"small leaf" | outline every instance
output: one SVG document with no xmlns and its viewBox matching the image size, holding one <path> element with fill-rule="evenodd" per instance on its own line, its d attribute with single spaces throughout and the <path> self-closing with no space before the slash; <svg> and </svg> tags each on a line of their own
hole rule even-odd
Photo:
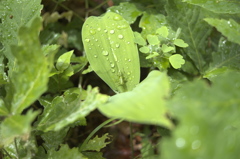
<svg viewBox="0 0 240 159">
<path fill-rule="evenodd" d="M 52 149 L 46 153 L 48 153 L 48 158 L 51 159 L 86 159 L 88 158 L 84 157 L 84 155 L 80 153 L 76 147 L 71 149 L 68 147 L 69 146 L 65 144 L 61 146 L 61 148 L 57 151 L 54 149 Z"/>
<path fill-rule="evenodd" d="M 81 150 L 84 151 L 95 151 L 99 152 L 102 148 L 107 147 L 105 146 L 111 142 L 106 142 L 106 140 L 110 138 L 107 132 L 106 134 L 105 134 L 101 137 L 100 138 L 97 136 L 94 138 L 88 141 L 88 142 L 85 146 L 84 148 L 83 146 Z"/>
<path fill-rule="evenodd" d="M 174 50 L 176 49 L 173 47 L 168 46 L 165 44 L 163 44 L 161 48 L 161 50 L 165 53 L 167 53 Z"/>
<path fill-rule="evenodd" d="M 147 35 L 147 39 L 149 44 L 152 45 L 159 45 L 160 43 L 159 38 L 158 40 L 158 36 L 154 35 L 149 35 L 151 34 Z"/>
<path fill-rule="evenodd" d="M 159 28 L 156 30 L 156 33 L 165 38 L 167 38 L 169 33 L 168 30 L 169 29 L 165 26 L 163 26 Z"/>
<path fill-rule="evenodd" d="M 67 52 L 60 56 L 57 61 L 56 66 L 56 68 L 60 71 L 62 71 L 68 68 L 70 64 L 70 60 L 73 53 L 73 49 L 72 51 Z"/>
<path fill-rule="evenodd" d="M 173 54 L 175 55 L 170 56 L 169 61 L 173 67 L 173 68 L 177 69 L 182 67 L 181 66 L 185 63 L 185 61 L 182 56 L 183 55 L 177 54 Z"/>
<path fill-rule="evenodd" d="M 168 78 L 166 74 L 158 71 L 152 71 L 145 80 L 144 80 L 131 91 L 122 93 L 116 95 L 111 97 L 108 102 L 98 107 L 101 112 L 108 117 L 113 117 L 122 118 L 129 121 L 142 123 L 149 124 L 154 124 L 163 126 L 169 128 L 173 128 L 173 125 L 166 115 L 167 113 L 167 108 L 165 104 L 165 101 L 169 94 L 169 82 Z"/>
<path fill-rule="evenodd" d="M 136 32 L 134 32 L 134 38 L 135 36 L 134 41 L 134 42 L 138 44 L 143 46 L 147 44 L 145 40 L 140 33 Z"/>
<path fill-rule="evenodd" d="M 159 55 L 157 52 L 152 52 L 151 54 L 146 57 L 146 59 L 149 59 L 155 57 Z"/>
<path fill-rule="evenodd" d="M 175 45 L 181 47 L 186 48 L 184 47 L 188 47 L 188 44 L 186 43 L 181 39 L 175 39 L 174 42 Z"/>
<path fill-rule="evenodd" d="M 150 51 L 149 47 L 148 46 L 144 46 L 140 48 L 139 47 L 139 51 L 141 51 L 143 53 L 149 53 Z"/>
</svg>

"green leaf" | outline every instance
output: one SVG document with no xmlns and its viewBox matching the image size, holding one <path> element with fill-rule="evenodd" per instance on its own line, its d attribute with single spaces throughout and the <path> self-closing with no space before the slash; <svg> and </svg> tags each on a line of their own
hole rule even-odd
<svg viewBox="0 0 240 159">
<path fill-rule="evenodd" d="M 102 113 L 108 117 L 113 117 L 122 118 L 129 121 L 150 124 L 155 124 L 163 126 L 168 128 L 172 128 L 173 126 L 169 119 L 166 116 L 167 112 L 167 108 L 165 104 L 165 100 L 168 96 L 169 90 L 169 82 L 166 74 L 158 71 L 152 71 L 145 80 L 141 82 L 138 86 L 131 91 L 123 93 L 121 93 L 111 97 L 107 103 L 102 105 L 98 108 Z"/>
<path fill-rule="evenodd" d="M 5 105 L 5 104 L 4 100 L 0 97 L 0 116 L 7 116 L 9 113 L 9 111 Z"/>
<path fill-rule="evenodd" d="M 159 55 L 157 52 L 153 52 L 149 54 L 149 55 L 145 58 L 148 59 L 155 57 Z"/>
<path fill-rule="evenodd" d="M 26 115 L 15 115 L 7 117 L 1 124 L 0 127 L 0 139 L 1 137 L 0 143 L 0 147 L 4 145 L 7 145 L 14 141 L 14 138 L 19 137 L 20 137 L 24 140 L 27 140 L 30 135 L 31 131 L 31 124 L 39 113 L 40 112 L 34 111 L 36 112 L 28 111 Z"/>
<path fill-rule="evenodd" d="M 149 53 L 150 51 L 149 47 L 148 46 L 144 46 L 140 48 L 139 47 L 139 51 L 141 51 L 143 53 Z"/>
<path fill-rule="evenodd" d="M 175 39 L 174 41 L 174 45 L 185 48 L 186 47 L 188 47 L 188 44 L 186 43 L 181 39 Z"/>
<path fill-rule="evenodd" d="M 99 94 L 97 88 L 92 89 L 89 87 L 88 89 L 87 96 L 85 101 L 81 102 L 81 93 L 74 93 L 76 92 L 69 93 L 65 92 L 64 96 L 59 96 L 55 97 L 51 103 L 51 105 L 48 104 L 45 108 L 43 113 L 39 118 L 37 123 L 36 124 L 36 129 L 39 130 L 46 132 L 49 131 L 58 131 L 67 126 L 76 122 L 83 121 L 85 117 L 99 105 L 100 105 L 106 102 L 108 98 L 106 95 Z"/>
<path fill-rule="evenodd" d="M 108 7 L 108 11 L 114 12 L 120 15 L 130 24 L 134 23 L 138 16 L 140 16 L 142 14 L 142 10 L 141 12 L 137 7 L 136 4 L 127 2 L 122 2 L 124 3 L 119 3 L 121 4 L 117 6 L 113 6 L 109 8 Z"/>
<path fill-rule="evenodd" d="M 158 40 L 158 36 L 149 34 L 148 36 L 147 34 L 147 39 L 149 44 L 152 45 L 159 45 L 160 43 L 159 38 Z"/>
<path fill-rule="evenodd" d="M 138 44 L 143 46 L 148 44 L 146 42 L 146 41 L 142 36 L 140 33 L 136 32 L 134 32 L 134 42 Z"/>
<path fill-rule="evenodd" d="M 161 48 L 164 53 L 167 53 L 175 50 L 175 48 L 170 46 L 168 46 L 165 44 L 163 44 Z"/>
<path fill-rule="evenodd" d="M 0 26 L 0 43 L 3 45 L 3 49 L 0 49 L 0 55 L 3 53 L 8 59 L 10 63 L 10 69 L 13 69 L 15 60 L 10 50 L 10 46 L 13 45 L 17 45 L 18 41 L 18 32 L 21 26 L 30 26 L 35 18 L 40 18 L 41 10 L 42 9 L 41 0 L 17 0 L 19 1 L 13 0 L 1 0 L 0 3 L 1 8 L 0 13 L 0 17 L 1 21 Z"/>
<path fill-rule="evenodd" d="M 131 90 L 139 83 L 140 77 L 140 70 L 139 57 L 137 47 L 134 41 L 134 36 L 130 26 L 124 18 L 118 14 L 112 12 L 108 12 L 101 17 L 89 17 L 85 22 L 82 29 L 82 34 L 83 42 L 87 57 L 89 61 L 92 68 L 100 78 L 104 80 L 114 91 L 119 92 L 123 92 Z"/>
<path fill-rule="evenodd" d="M 160 14 L 152 14 L 145 12 L 144 12 L 143 16 L 142 16 L 140 21 L 139 23 L 139 27 L 142 28 L 142 33 L 141 33 L 144 38 L 149 34 L 154 34 L 156 32 L 156 28 L 161 28 L 161 27 L 166 25 L 166 19 L 164 15 Z"/>
<path fill-rule="evenodd" d="M 185 61 L 182 56 L 183 55 L 177 54 L 175 54 L 169 57 L 169 61 L 173 67 L 173 68 L 177 69 L 182 67 L 181 66 L 185 63 Z"/>
<path fill-rule="evenodd" d="M 156 30 L 156 33 L 165 38 L 167 38 L 169 33 L 168 30 L 169 29 L 165 26 L 163 26 L 159 28 Z"/>
<path fill-rule="evenodd" d="M 60 56 L 57 61 L 56 66 L 56 68 L 60 71 L 66 70 L 69 66 L 70 64 L 70 60 L 73 53 L 73 49 L 72 51 L 67 52 Z"/>
<path fill-rule="evenodd" d="M 73 148 L 71 149 L 67 146 L 69 145 L 63 144 L 65 145 L 62 145 L 60 149 L 57 151 L 53 149 L 49 151 L 48 152 L 48 158 L 51 159 L 62 159 L 60 158 L 64 159 L 62 158 L 67 159 L 88 159 L 82 155 L 78 150 L 77 148 Z"/>
<path fill-rule="evenodd" d="M 235 21 L 231 19 L 227 20 L 221 19 L 207 18 L 203 19 L 211 25 L 217 28 L 218 31 L 220 32 L 230 40 L 230 41 L 240 44 L 240 24 L 239 24 Z"/>
<path fill-rule="evenodd" d="M 45 150 L 47 151 L 51 149 L 56 149 L 54 150 L 58 149 L 59 145 L 62 144 L 69 130 L 69 127 L 66 127 L 64 128 L 59 131 L 51 131 L 43 133 L 41 136 L 44 141 L 43 145 Z"/>
<path fill-rule="evenodd" d="M 84 148 L 83 146 L 81 150 L 84 151 L 95 151 L 99 152 L 102 148 L 107 147 L 105 146 L 111 142 L 106 142 L 106 140 L 110 138 L 108 133 L 105 134 L 101 137 L 100 138 L 97 136 L 94 138 L 88 141 L 88 142 L 85 146 Z"/>
<path fill-rule="evenodd" d="M 180 88 L 169 104 L 169 108 L 175 118 L 179 121 L 177 127 L 172 133 L 172 137 L 163 139 L 163 143 L 161 145 L 162 158 L 167 159 L 174 159 L 172 158 L 185 159 L 201 158 L 208 159 L 218 159 L 235 158 L 239 155 L 240 143 L 238 142 L 240 139 L 239 132 L 240 134 L 240 124 L 239 120 L 240 110 L 239 103 L 240 105 L 240 80 L 239 82 L 240 73 L 233 72 L 231 73 L 223 74 L 213 79 L 211 87 L 202 81 L 196 81 L 185 85 Z"/>
<path fill-rule="evenodd" d="M 18 46 L 12 46 L 12 52 L 16 60 L 14 69 L 10 75 L 9 73 L 9 78 L 10 82 L 6 89 L 7 94 L 6 101 L 6 106 L 11 109 L 12 114 L 20 114 L 26 108 L 36 100 L 41 94 L 45 92 L 47 88 L 48 78 L 50 71 L 53 58 L 53 55 L 45 57 L 42 52 L 39 41 L 38 36 L 41 26 L 41 21 L 39 17 L 33 21 L 32 25 L 28 28 L 22 26 L 19 31 L 19 42 Z"/>
<path fill-rule="evenodd" d="M 240 13 L 239 7 L 240 9 L 240 5 L 239 1 L 235 0 L 231 1 L 227 1 L 213 0 L 183 0 L 183 2 L 186 2 L 195 5 L 200 6 L 206 9 L 216 13 L 234 14 Z"/>
<path fill-rule="evenodd" d="M 205 18 L 206 11 L 197 6 L 190 5 L 182 2 L 178 0 L 169 0 L 167 5 L 166 7 L 167 15 L 168 13 L 167 19 L 169 23 L 174 30 L 181 28 L 181 34 L 179 38 L 184 40 L 189 46 L 185 50 L 186 53 L 191 59 L 194 63 L 200 73 L 203 73 L 205 68 L 206 63 L 206 59 L 209 59 L 209 54 L 206 53 L 206 46 L 207 48 L 206 42 L 208 37 L 211 32 L 212 27 L 206 24 L 203 20 L 204 16 Z"/>
<path fill-rule="evenodd" d="M 239 52 L 240 48 L 240 45 L 233 43 L 229 41 L 224 38 L 221 38 L 218 45 L 218 50 L 215 52 L 213 52 L 213 60 L 210 64 L 209 68 L 205 73 L 204 77 L 210 78 L 217 75 L 225 72 L 228 70 L 239 70 L 240 68 L 240 62 L 239 64 L 240 56 Z"/>
</svg>

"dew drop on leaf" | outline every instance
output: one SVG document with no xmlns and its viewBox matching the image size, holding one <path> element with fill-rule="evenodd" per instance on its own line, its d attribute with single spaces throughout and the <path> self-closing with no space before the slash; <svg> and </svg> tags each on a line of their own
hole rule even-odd
<svg viewBox="0 0 240 159">
<path fill-rule="evenodd" d="M 97 28 L 98 31 L 101 31 L 101 28 Z"/>
<path fill-rule="evenodd" d="M 97 58 L 97 55 L 94 55 L 95 58 Z"/>
<path fill-rule="evenodd" d="M 85 42 L 90 42 L 90 39 L 85 39 Z"/>
<path fill-rule="evenodd" d="M 112 68 L 115 67 L 114 63 L 110 63 L 112 64 L 110 65 Z"/>
<path fill-rule="evenodd" d="M 118 48 L 120 47 L 120 44 L 118 44 L 114 45 Z"/>
<path fill-rule="evenodd" d="M 110 34 L 114 34 L 116 32 L 114 30 L 110 30 Z"/>
<path fill-rule="evenodd" d="M 115 69 L 110 70 L 112 71 L 113 74 L 115 71 Z"/>
<path fill-rule="evenodd" d="M 113 19 L 117 21 L 122 20 L 122 16 L 118 15 L 116 15 L 116 17 L 115 15 Z"/>
<path fill-rule="evenodd" d="M 121 35 L 118 35 L 119 40 L 120 39 L 123 39 L 124 36 L 120 34 Z"/>
<path fill-rule="evenodd" d="M 94 35 L 96 33 L 95 30 L 90 30 L 90 32 L 89 30 L 90 34 Z"/>
<path fill-rule="evenodd" d="M 109 54 L 108 51 L 103 51 L 102 54 L 106 56 Z"/>
</svg>

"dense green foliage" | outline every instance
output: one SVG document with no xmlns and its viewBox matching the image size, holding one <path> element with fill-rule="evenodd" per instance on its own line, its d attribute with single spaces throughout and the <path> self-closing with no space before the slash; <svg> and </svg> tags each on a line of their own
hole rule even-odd
<svg viewBox="0 0 240 159">
<path fill-rule="evenodd" d="M 90 9 L 85 5 L 87 10 L 84 14 L 68 7 L 68 0 L 51 0 L 56 4 L 55 9 L 47 10 L 44 1 L 42 5 L 40 0 L 0 0 L 0 158 L 76 158 L 97 159 L 105 158 L 102 150 L 110 141 L 110 134 L 106 133 L 101 136 L 94 134 L 100 129 L 114 120 L 118 119 L 141 124 L 146 128 L 142 131 L 134 134 L 142 137 L 139 158 L 186 159 L 198 158 L 211 159 L 231 159 L 238 158 L 240 146 L 240 93 L 240 2 L 236 0 L 231 1 L 213 0 L 149 0 L 113 0 L 113 6 L 105 4 L 111 1 L 105 1 L 98 5 L 89 0 Z M 72 145 L 67 142 L 70 132 L 74 128 L 91 124 L 86 119 L 93 110 L 97 110 L 109 119 L 90 131 L 88 137 Z M 104 86 L 93 87 L 84 83 L 85 76 L 94 70 L 117 94 L 100 93 Z M 122 22 L 115 25 L 123 26 L 126 32 L 117 32 L 113 26 L 112 15 Z M 110 33 L 103 36 L 92 31 L 93 27 L 106 27 Z M 94 15 L 87 24 L 90 28 L 84 28 L 84 16 Z M 147 133 L 149 129 L 148 125 L 153 125 L 157 131 L 151 136 Z M 139 71 L 141 67 L 143 79 L 139 82 Z M 110 64 L 106 58 L 106 49 L 109 56 Z M 110 18 L 104 19 L 104 15 L 111 15 Z M 153 139 L 156 134 L 162 138 Z M 62 11 L 55 10 L 59 5 Z M 95 56 L 104 56 L 96 60 Z M 118 33 L 114 37 L 111 33 Z M 130 40 L 131 46 L 127 45 Z M 90 47 L 94 48 L 92 53 Z"/>
</svg>

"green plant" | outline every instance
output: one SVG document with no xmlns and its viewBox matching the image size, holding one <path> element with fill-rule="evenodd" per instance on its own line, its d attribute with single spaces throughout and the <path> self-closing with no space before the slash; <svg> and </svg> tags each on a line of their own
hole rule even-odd
<svg viewBox="0 0 240 159">
<path fill-rule="evenodd" d="M 237 158 L 240 146 L 239 142 L 239 123 L 240 101 L 239 93 L 240 85 L 239 80 L 240 38 L 240 3 L 236 1 L 204 0 L 200 1 L 192 0 L 158 0 L 154 1 L 132 0 L 128 2 L 113 0 L 114 6 L 106 6 L 107 1 L 97 4 L 93 1 L 85 1 L 85 7 L 96 7 L 83 14 L 70 7 L 67 0 L 56 1 L 52 0 L 55 7 L 51 12 L 47 9 L 47 3 L 43 1 L 45 9 L 41 15 L 42 6 L 40 0 L 1 0 L 0 6 L 0 158 L 104 158 L 102 149 L 106 147 L 111 142 L 111 132 L 105 132 L 100 135 L 96 133 L 106 125 L 113 126 L 112 122 L 119 119 L 139 124 L 144 128 L 131 135 L 131 141 L 136 136 L 141 138 L 140 143 L 142 147 L 138 156 L 132 154 L 132 158 L 162 158 L 167 159 L 177 158 L 181 159 L 194 158 L 214 159 Z M 87 118 L 93 110 L 97 110 L 109 119 L 81 134 L 73 135 L 79 126 L 93 125 Z M 87 73 L 94 72 L 117 94 L 107 93 L 99 93 L 99 89 L 104 92 L 104 84 L 94 88 L 86 83 Z M 88 17 L 85 22 L 83 16 L 96 15 Z M 78 137 L 87 133 L 82 139 Z M 65 10 L 60 13 L 61 8 Z M 86 68 L 89 61 L 90 66 Z"/>
</svg>

